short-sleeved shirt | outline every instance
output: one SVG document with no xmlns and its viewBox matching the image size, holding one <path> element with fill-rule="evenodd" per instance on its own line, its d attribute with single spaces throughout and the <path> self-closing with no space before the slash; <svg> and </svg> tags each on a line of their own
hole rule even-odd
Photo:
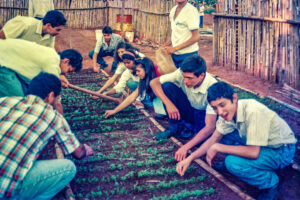
<svg viewBox="0 0 300 200">
<path fill-rule="evenodd" d="M 204 5 L 203 5 L 199 7 L 199 16 L 204 16 L 204 13 L 205 9 Z"/>
<path fill-rule="evenodd" d="M 236 118 L 236 122 L 232 121 L 228 122 L 221 117 L 220 116 L 218 120 L 216 126 L 216 130 L 220 133 L 224 135 L 228 134 L 232 132 L 237 129 L 239 132 L 240 137 L 246 139 L 246 144 L 249 145 L 262 146 L 266 146 L 272 148 L 277 148 L 284 144 L 290 144 L 296 143 L 296 139 L 293 132 L 287 123 L 274 112 L 264 105 L 257 101 L 253 99 L 241 99 L 243 100 L 238 100 Z"/>
<path fill-rule="evenodd" d="M 118 65 L 117 70 L 116 68 L 115 74 L 120 75 L 125 71 L 126 71 L 127 68 L 123 62 L 120 62 Z M 135 54 L 139 56 L 140 58 L 144 58 L 145 56 L 143 53 L 136 51 L 135 50 Z"/>
<path fill-rule="evenodd" d="M 41 72 L 45 72 L 53 74 L 59 77 L 61 72 L 60 65 L 60 57 L 57 53 L 53 48 L 47 47 L 31 42 L 25 40 L 15 39 L 8 39 L 4 40 L 0 40 L 0 65 L 10 69 L 29 79 L 30 80 L 36 76 Z"/>
<path fill-rule="evenodd" d="M 55 37 L 51 36 L 50 34 L 46 34 L 42 37 L 42 25 L 43 27 L 42 21 L 31 17 L 19 16 L 16 17 L 8 21 L 3 27 L 3 31 L 7 39 L 8 38 L 21 39 L 30 41 L 45 46 L 54 48 Z"/>
<path fill-rule="evenodd" d="M 116 93 L 120 93 L 120 92 L 124 91 L 124 90 L 126 86 L 127 81 L 130 79 L 132 79 L 134 81 L 139 82 L 139 77 L 132 74 L 131 70 L 127 69 L 126 69 L 121 76 L 121 77 L 118 83 L 114 88 L 116 91 Z"/>
<path fill-rule="evenodd" d="M 52 106 L 46 103 L 39 97 L 33 95 L 29 95 L 25 97 L 8 97 L 0 98 L 0 170 L 0 199 L 6 198 L 14 195 L 15 190 L 23 180 L 42 150 L 47 144 L 50 138 L 54 138 L 63 151 L 65 155 L 71 154 L 80 146 L 79 142 L 71 131 L 67 122 L 64 117 L 54 110 Z"/>
<path fill-rule="evenodd" d="M 102 34 L 99 40 L 97 40 L 96 45 L 94 51 L 95 53 L 99 53 L 100 49 L 102 48 L 103 50 L 114 51 L 116 48 L 118 44 L 122 39 L 120 35 L 114 33 L 113 32 L 110 40 L 110 44 L 109 47 L 105 40 Z"/>
<path fill-rule="evenodd" d="M 191 104 L 192 107 L 199 110 L 206 110 L 206 114 L 216 114 L 210 105 L 208 104 L 207 99 L 207 89 L 212 85 L 218 81 L 210 74 L 208 73 L 207 72 L 204 79 L 200 86 L 196 88 L 191 88 L 187 87 L 184 83 L 184 78 L 180 69 L 177 69 L 177 70 L 171 73 L 160 76 L 160 83 L 162 84 L 166 82 L 171 82 L 175 84 L 182 89 L 185 94 L 186 94 L 188 99 Z"/>
<path fill-rule="evenodd" d="M 170 19 L 172 32 L 171 37 L 171 39 L 173 47 L 181 44 L 185 42 L 191 38 L 192 36 L 192 31 L 194 30 L 198 30 L 200 21 L 199 16 L 198 10 L 193 6 L 189 3 L 186 3 L 186 4 L 181 10 L 177 16 L 175 20 L 174 21 L 174 16 L 178 5 L 177 5 L 171 9 L 169 17 Z M 197 41 L 195 43 L 189 46 L 179 50 L 174 53 L 177 54 L 184 54 L 191 53 L 199 50 Z"/>
<path fill-rule="evenodd" d="M 116 68 L 115 74 L 120 75 L 125 71 L 126 71 L 127 68 L 123 62 L 120 62 L 118 65 L 117 70 Z"/>
<path fill-rule="evenodd" d="M 28 16 L 31 17 L 36 17 L 43 18 L 49 10 L 54 10 L 54 5 L 53 0 L 29 0 L 28 9 Z"/>
</svg>

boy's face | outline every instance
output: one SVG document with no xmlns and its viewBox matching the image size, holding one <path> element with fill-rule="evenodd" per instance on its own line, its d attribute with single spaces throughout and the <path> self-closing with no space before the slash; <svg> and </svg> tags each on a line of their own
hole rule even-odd
<svg viewBox="0 0 300 200">
<path fill-rule="evenodd" d="M 64 27 L 63 25 L 56 27 L 52 27 L 50 23 L 49 23 L 47 24 L 46 25 L 47 29 L 47 33 L 51 35 L 51 36 L 55 36 L 59 35 Z"/>
<path fill-rule="evenodd" d="M 72 66 L 71 67 L 70 60 L 66 58 L 64 59 L 62 59 L 60 65 L 61 70 L 61 74 L 66 75 L 68 75 L 69 72 L 72 72 L 76 70 L 76 68 Z"/>
<path fill-rule="evenodd" d="M 203 80 L 205 75 L 204 74 L 203 72 L 198 78 L 194 73 L 190 72 L 182 72 L 182 74 L 184 78 L 184 83 L 188 88 L 192 88 L 196 86 L 200 86 Z"/>
<path fill-rule="evenodd" d="M 220 98 L 216 100 L 210 102 L 210 104 L 216 113 L 225 120 L 227 121 L 231 121 L 235 118 L 237 111 L 237 95 L 235 94 L 233 94 L 233 101 L 232 101 L 229 99 L 224 98 Z"/>
<path fill-rule="evenodd" d="M 105 42 L 109 42 L 112 36 L 112 34 L 104 33 L 103 34 L 103 35 Z"/>
<path fill-rule="evenodd" d="M 127 59 L 123 59 L 123 62 L 125 66 L 129 69 L 132 69 L 134 66 L 134 61 Z"/>
</svg>

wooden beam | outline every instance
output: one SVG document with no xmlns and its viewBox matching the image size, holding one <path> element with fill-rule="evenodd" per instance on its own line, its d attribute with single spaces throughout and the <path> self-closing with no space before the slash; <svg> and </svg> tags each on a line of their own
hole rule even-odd
<svg viewBox="0 0 300 200">
<path fill-rule="evenodd" d="M 230 14 L 224 14 L 216 13 L 212 13 L 213 16 L 216 17 L 232 18 L 239 19 L 246 19 L 255 20 L 266 21 L 275 22 L 286 23 L 291 24 L 300 25 L 300 21 L 298 20 L 291 20 L 275 18 L 263 17 L 247 16 L 238 15 Z"/>
</svg>

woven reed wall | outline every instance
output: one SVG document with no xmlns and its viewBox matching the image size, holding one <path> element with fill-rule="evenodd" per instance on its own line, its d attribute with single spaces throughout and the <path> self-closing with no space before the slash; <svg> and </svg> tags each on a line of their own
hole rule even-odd
<svg viewBox="0 0 300 200">
<path fill-rule="evenodd" d="M 125 0 L 125 14 L 132 15 L 132 23 L 134 31 L 141 37 L 160 43 L 164 42 L 170 34 L 170 25 L 168 15 L 171 8 L 176 5 L 175 0 Z M 121 0 L 110 1 L 105 2 L 101 0 L 54 0 L 55 8 L 63 12 L 68 21 L 68 27 L 84 29 L 92 28 L 90 29 L 100 28 L 108 24 L 110 26 L 114 29 L 116 28 L 116 24 L 117 14 L 121 14 L 122 2 Z M 10 19 L 18 15 L 28 16 L 28 0 L 0 0 L 0 28 Z"/>
<path fill-rule="evenodd" d="M 219 5 L 220 11 L 214 17 L 214 38 L 213 42 L 214 58 L 214 63 L 230 68 L 234 70 L 244 71 L 255 76 L 278 83 L 285 83 L 297 89 L 300 89 L 299 71 L 300 65 L 300 54 L 299 50 L 300 44 L 300 22 L 297 18 L 296 6 L 299 6 L 299 0 L 266 0 L 262 1 L 256 0 L 220 0 Z"/>
</svg>

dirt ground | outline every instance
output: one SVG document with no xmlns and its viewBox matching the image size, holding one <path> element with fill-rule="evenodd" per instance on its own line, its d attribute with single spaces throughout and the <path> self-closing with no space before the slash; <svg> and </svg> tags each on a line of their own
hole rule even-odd
<svg viewBox="0 0 300 200">
<path fill-rule="evenodd" d="M 207 70 L 208 72 L 217 76 L 224 80 L 236 85 L 254 92 L 260 96 L 271 96 L 296 107 L 300 108 L 300 105 L 298 105 L 281 96 L 276 90 L 280 90 L 280 86 L 278 85 L 247 74 L 243 72 L 235 71 L 218 66 L 212 64 L 213 56 L 212 41 L 212 37 L 202 36 L 204 37 L 200 37 L 199 44 L 199 55 L 203 57 L 207 64 Z M 65 48 L 74 48 L 79 50 L 82 54 L 84 58 L 83 65 L 84 69 L 88 69 L 92 67 L 92 63 L 88 56 L 88 52 L 94 48 L 96 40 L 96 38 L 94 30 L 84 30 L 64 29 L 61 35 L 56 38 L 56 49 L 59 51 Z M 155 55 L 155 50 L 157 49 L 147 46 L 139 45 L 136 43 L 132 44 L 142 50 L 140 51 L 155 62 L 156 62 Z M 213 24 L 213 19 L 211 15 L 204 15 L 204 27 L 208 27 L 212 28 Z"/>
<path fill-rule="evenodd" d="M 212 74 L 217 76 L 231 83 L 252 91 L 261 96 L 272 96 L 284 102 L 289 103 L 296 107 L 300 108 L 300 105 L 293 104 L 276 92 L 276 90 L 280 90 L 279 85 L 268 82 L 244 73 L 230 70 L 220 66 L 216 66 L 212 65 L 212 38 L 206 37 L 201 37 L 199 41 L 199 54 L 207 61 L 207 71 Z M 69 48 L 74 48 L 80 51 L 84 58 L 83 65 L 84 69 L 92 69 L 92 63 L 88 56 L 88 52 L 93 49 L 96 41 L 94 30 L 65 29 L 56 39 L 56 49 L 59 51 Z M 280 199 L 294 199 L 300 197 L 300 191 L 294 189 L 300 187 L 300 175 L 289 168 L 283 175 L 289 179 L 285 181 L 283 192 L 280 196 Z M 133 45 L 139 48 L 144 54 L 155 62 L 155 49 L 148 46 L 137 45 L 135 42 Z M 293 128 L 294 132 L 298 135 L 300 134 L 300 119 L 297 119 Z M 204 26 L 211 27 L 212 25 L 212 17 L 208 16 L 205 16 L 204 21 Z M 234 182 L 236 181 L 233 177 L 227 176 Z M 238 183 L 242 188 L 246 186 L 241 183 Z M 254 191 L 254 196 L 256 195 Z"/>
</svg>

